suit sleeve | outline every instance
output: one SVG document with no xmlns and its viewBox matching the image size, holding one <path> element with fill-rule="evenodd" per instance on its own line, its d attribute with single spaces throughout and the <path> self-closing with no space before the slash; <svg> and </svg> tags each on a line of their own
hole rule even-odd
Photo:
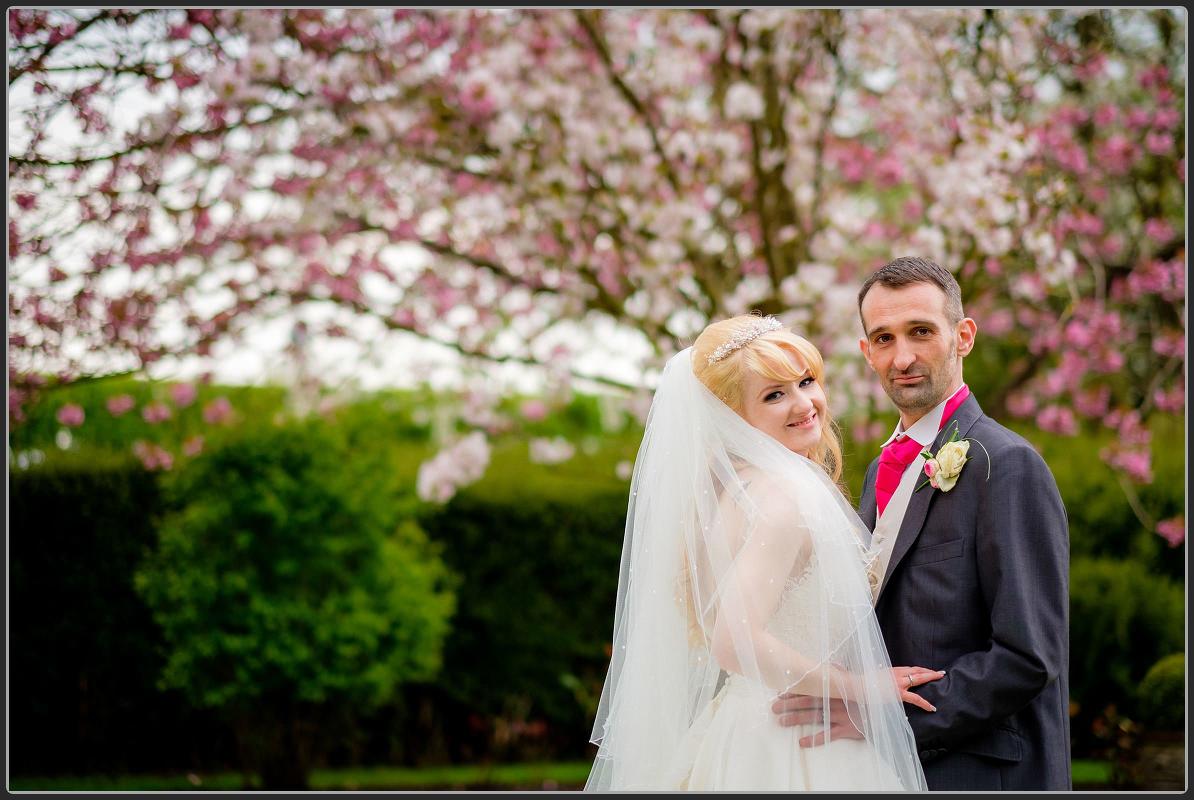
<svg viewBox="0 0 1194 800">
<path fill-rule="evenodd" d="M 948 747 L 950 743 L 984 733 L 1031 702 L 1066 669 L 1068 653 L 1068 587 L 1069 555 L 1068 522 L 1056 483 L 1041 457 L 1027 445 L 1001 449 L 993 458 L 990 478 L 980 492 L 975 534 L 978 580 L 990 616 L 990 637 L 985 650 L 968 653 L 949 664 L 932 665 L 948 671 L 944 679 L 927 685 L 919 692 L 938 708 L 937 712 L 909 714 L 909 719 L 920 747 Z"/>
</svg>

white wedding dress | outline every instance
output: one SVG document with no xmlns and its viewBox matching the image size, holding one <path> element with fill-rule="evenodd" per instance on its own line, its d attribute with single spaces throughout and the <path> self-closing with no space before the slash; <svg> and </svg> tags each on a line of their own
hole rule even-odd
<svg viewBox="0 0 1194 800">
<path fill-rule="evenodd" d="M 904 788 L 899 777 L 863 739 L 836 739 L 819 746 L 800 748 L 799 738 L 819 732 L 816 724 L 783 728 L 776 719 L 761 716 L 776 697 L 773 689 L 737 674 L 729 674 L 721 689 L 694 722 L 682 744 L 682 760 L 690 764 L 688 775 L 674 788 L 698 791 L 814 791 L 899 791 Z M 813 638 L 818 621 L 813 598 L 818 597 L 820 575 L 814 558 L 800 575 L 790 579 L 768 627 L 777 638 L 794 647 Z"/>
</svg>

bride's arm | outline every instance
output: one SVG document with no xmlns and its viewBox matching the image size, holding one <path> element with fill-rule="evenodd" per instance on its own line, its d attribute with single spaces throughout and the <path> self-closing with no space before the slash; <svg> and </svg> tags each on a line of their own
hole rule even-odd
<svg viewBox="0 0 1194 800">
<path fill-rule="evenodd" d="M 767 625 L 778 607 L 789 578 L 800 573 L 807 565 L 813 549 L 808 531 L 801 528 L 798 514 L 777 494 L 759 504 L 757 517 L 724 573 L 717 590 L 716 615 L 711 638 L 712 655 L 724 669 L 761 682 L 776 691 L 852 698 L 857 687 L 848 672 L 790 647 L 767 630 Z M 731 539 L 744 532 L 731 529 L 736 523 L 723 517 L 728 527 L 721 532 Z"/>
</svg>

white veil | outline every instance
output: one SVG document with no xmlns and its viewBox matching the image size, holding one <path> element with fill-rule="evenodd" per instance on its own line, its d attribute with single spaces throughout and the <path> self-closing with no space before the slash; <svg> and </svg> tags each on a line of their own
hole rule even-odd
<svg viewBox="0 0 1194 800">
<path fill-rule="evenodd" d="M 612 656 L 590 741 L 600 746 L 585 790 L 675 789 L 683 787 L 692 765 L 690 745 L 711 702 L 729 676 L 750 682 L 758 701 L 757 723 L 782 731 L 769 705 L 782 690 L 846 701 L 851 717 L 870 745 L 866 751 L 907 790 L 925 790 L 924 776 L 873 610 L 863 562 L 871 535 L 822 468 L 750 425 L 703 386 L 693 373 L 690 347 L 668 360 L 655 394 L 633 472 L 614 621 Z M 799 599 L 803 633 L 797 646 L 767 628 L 787 589 L 814 572 Z M 819 724 L 803 733 L 828 732 L 829 717 L 824 713 Z"/>
</svg>

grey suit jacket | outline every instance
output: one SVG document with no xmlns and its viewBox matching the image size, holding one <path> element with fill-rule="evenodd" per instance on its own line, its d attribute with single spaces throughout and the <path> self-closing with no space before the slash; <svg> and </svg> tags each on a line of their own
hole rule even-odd
<svg viewBox="0 0 1194 800">
<path fill-rule="evenodd" d="M 1068 678 L 1069 554 L 1068 522 L 1055 480 L 1041 457 L 1027 441 L 983 414 L 973 394 L 947 420 L 931 449 L 935 453 L 956 423 L 960 438 L 970 438 L 969 460 L 951 491 L 943 492 L 926 485 L 912 495 L 890 559 L 876 611 L 892 663 L 947 670 L 947 676 L 916 691 L 938 708 L 930 713 L 905 704 L 931 790 L 1070 790 L 1071 782 Z M 874 491 L 877 457 L 867 470 L 859 514 L 872 530 L 876 520 Z"/>
</svg>

